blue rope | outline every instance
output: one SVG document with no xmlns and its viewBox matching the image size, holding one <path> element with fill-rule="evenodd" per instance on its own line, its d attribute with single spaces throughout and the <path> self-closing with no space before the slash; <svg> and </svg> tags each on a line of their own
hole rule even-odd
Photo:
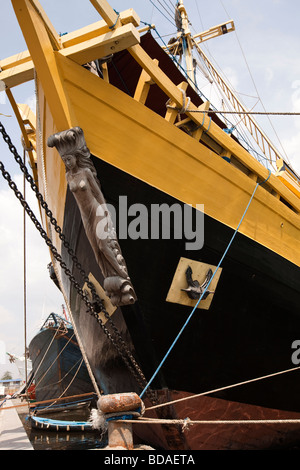
<svg viewBox="0 0 300 470">
<path fill-rule="evenodd" d="M 118 15 L 115 22 L 112 26 L 109 26 L 109 29 L 114 29 L 114 27 L 115 27 L 120 16 L 119 12 L 117 12 L 114 8 L 115 13 Z"/>
<path fill-rule="evenodd" d="M 167 352 L 160 364 L 144 389 L 140 395 L 140 399 L 142 397 L 154 379 L 167 358 L 173 348 L 190 320 L 203 297 L 221 265 L 240 227 L 244 219 L 247 212 L 256 192 L 257 188 L 264 183 L 270 178 L 271 172 L 269 169 L 269 174 L 267 178 L 263 181 L 259 183 L 257 183 L 250 199 L 245 210 L 241 219 L 223 255 L 210 280 L 204 291 L 197 302 L 189 316 L 181 329 Z"/>
</svg>

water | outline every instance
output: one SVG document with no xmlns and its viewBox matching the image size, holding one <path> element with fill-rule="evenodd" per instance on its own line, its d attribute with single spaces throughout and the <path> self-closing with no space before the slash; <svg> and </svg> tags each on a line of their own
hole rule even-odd
<svg viewBox="0 0 300 470">
<path fill-rule="evenodd" d="M 102 438 L 99 430 L 88 431 L 68 432 L 60 432 L 45 430 L 33 429 L 28 419 L 27 418 L 29 413 L 21 408 L 22 411 L 18 411 L 20 418 L 32 445 L 35 450 L 83 450 L 103 448 L 107 445 L 107 435 L 103 438 Z M 85 410 L 67 411 L 42 415 L 38 415 L 46 418 L 73 421 L 87 421 L 90 415 L 90 411 L 87 407 Z"/>
</svg>

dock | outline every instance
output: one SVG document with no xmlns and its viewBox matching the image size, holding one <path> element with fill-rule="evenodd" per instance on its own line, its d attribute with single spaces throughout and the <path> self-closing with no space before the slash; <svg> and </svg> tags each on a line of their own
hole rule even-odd
<svg viewBox="0 0 300 470">
<path fill-rule="evenodd" d="M 21 403 L 20 399 L 10 399 L 3 404 L 0 409 L 0 451 L 5 450 L 34 450 L 34 449 L 28 437 L 17 411 L 17 408 L 10 408 L 18 405 Z"/>
</svg>

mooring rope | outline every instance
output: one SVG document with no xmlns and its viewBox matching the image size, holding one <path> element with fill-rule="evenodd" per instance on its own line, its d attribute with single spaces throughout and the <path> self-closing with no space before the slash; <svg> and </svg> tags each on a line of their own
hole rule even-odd
<svg viewBox="0 0 300 470">
<path fill-rule="evenodd" d="M 156 408 L 167 406 L 184 401 L 215 393 L 233 388 L 251 383 L 280 375 L 298 370 L 300 369 L 300 366 L 293 368 L 273 373 L 268 375 L 262 376 L 244 381 L 215 389 L 209 390 L 198 394 L 194 394 L 186 397 L 163 403 L 146 408 L 145 411 L 152 410 Z"/>
<path fill-rule="evenodd" d="M 256 419 L 258 420 L 252 419 L 228 420 L 192 420 L 188 418 L 182 419 L 165 419 L 147 418 L 143 417 L 135 420 L 124 419 L 120 420 L 115 420 L 115 422 L 119 422 L 145 424 L 172 424 L 181 425 L 185 428 L 190 425 L 197 424 L 211 424 L 215 425 L 218 424 L 232 424 L 236 425 L 237 424 L 300 424 L 300 419 Z"/>
</svg>

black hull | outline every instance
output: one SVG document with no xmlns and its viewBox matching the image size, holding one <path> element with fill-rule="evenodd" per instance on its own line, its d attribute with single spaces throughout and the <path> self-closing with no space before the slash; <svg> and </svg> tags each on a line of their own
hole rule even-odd
<svg viewBox="0 0 300 470">
<path fill-rule="evenodd" d="M 57 333 L 57 328 L 48 328 L 40 331 L 32 340 L 29 346 L 29 355 L 32 362 L 32 369 L 34 374 L 36 398 L 37 402 L 47 401 L 47 403 L 38 407 L 47 410 L 51 410 L 52 399 L 56 410 L 58 406 L 73 406 L 80 401 L 91 400 L 94 395 L 94 390 L 86 366 L 82 360 L 82 355 L 72 328 L 68 328 L 65 333 Z M 68 397 L 78 396 L 83 395 L 86 396 L 69 399 Z M 84 394 L 91 394 L 89 397 Z M 66 400 L 60 398 L 66 397 Z M 58 402 L 54 401 L 59 398 Z"/>
<path fill-rule="evenodd" d="M 238 233 L 223 263 L 221 277 L 209 311 L 197 309 L 151 386 L 155 390 L 167 389 L 173 391 L 197 394 L 293 368 L 292 355 L 292 342 L 296 340 L 300 321 L 298 310 L 300 298 L 299 268 L 274 252 Z M 189 307 L 165 302 L 180 256 L 217 266 L 233 234 L 232 229 L 205 215 L 204 222 L 205 235 L 203 248 L 198 251 L 185 251 L 185 240 L 118 239 L 139 301 L 135 305 L 123 307 L 114 313 L 113 320 L 121 332 L 134 353 L 147 379 L 151 378 L 191 311 Z M 70 305 L 93 370 L 99 384 L 104 393 L 117 393 L 131 391 L 142 392 L 140 388 L 124 364 L 121 357 L 105 336 L 93 317 L 89 316 L 66 277 L 63 282 L 70 297 Z M 213 393 L 213 399 L 221 399 L 228 403 L 251 405 L 262 408 L 294 412 L 300 412 L 299 395 L 299 370 L 244 385 Z M 118 209 L 119 196 L 127 195 L 128 206 L 137 202 L 145 205 L 166 203 L 170 205 L 180 202 L 95 158 L 94 163 L 101 180 L 102 190 L 107 201 Z M 87 273 L 91 273 L 102 285 L 102 276 L 85 235 L 76 204 L 72 194 L 68 190 L 63 230 Z M 72 263 L 67 253 L 62 253 L 72 269 Z M 75 268 L 71 270 L 81 284 L 81 280 Z"/>
</svg>

